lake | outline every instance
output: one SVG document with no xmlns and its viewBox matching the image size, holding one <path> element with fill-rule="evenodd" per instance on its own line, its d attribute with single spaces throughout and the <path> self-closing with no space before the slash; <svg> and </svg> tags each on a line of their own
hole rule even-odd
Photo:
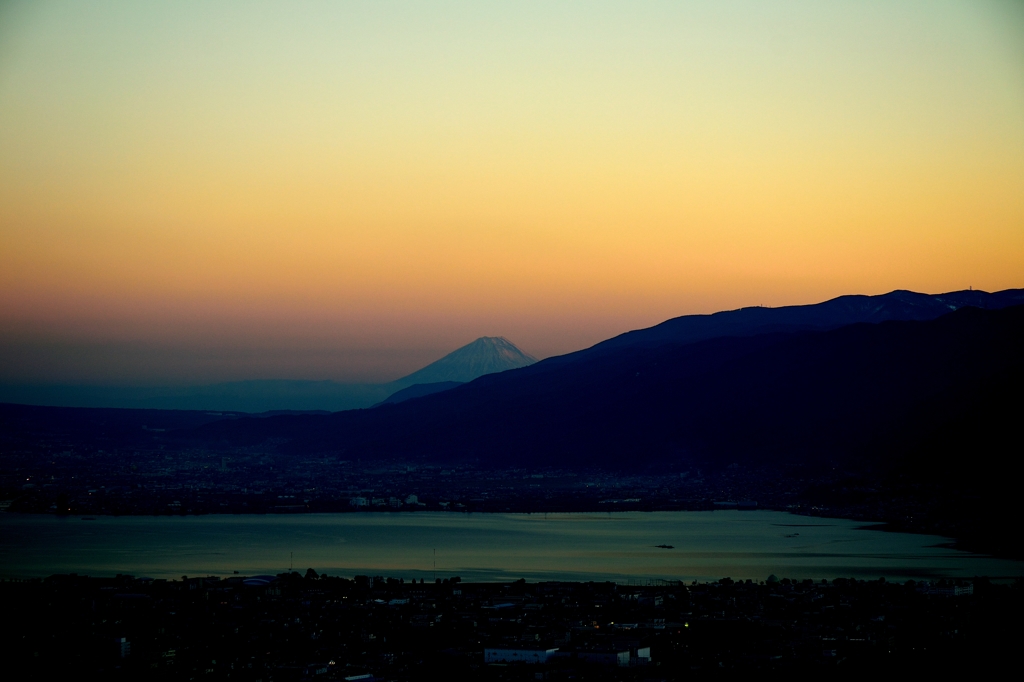
<svg viewBox="0 0 1024 682">
<path fill-rule="evenodd" d="M 470 581 L 529 580 L 646 580 L 650 579 L 713 580 L 723 577 L 764 580 L 769 574 L 797 579 L 849 577 L 898 580 L 955 577 L 1024 575 L 1024 562 L 1004 560 L 950 549 L 946 538 L 863 529 L 861 522 L 797 516 L 773 511 L 535 514 L 380 513 L 150 517 L 98 517 L 94 520 L 43 515 L 0 514 L 0 573 L 5 577 L 29 577 L 72 572 L 95 576 L 129 573 L 138 576 L 175 578 L 183 575 L 272 574 L 292 568 L 304 572 L 308 567 L 333 575 L 369 574 L 411 579 L 457 576 Z"/>
</svg>

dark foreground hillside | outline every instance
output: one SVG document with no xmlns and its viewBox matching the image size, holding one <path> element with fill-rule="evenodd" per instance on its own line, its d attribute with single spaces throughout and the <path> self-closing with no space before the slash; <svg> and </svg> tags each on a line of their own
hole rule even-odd
<svg viewBox="0 0 1024 682">
<path fill-rule="evenodd" d="M 823 332 L 775 333 L 651 347 L 631 347 L 568 363 L 549 363 L 486 377 L 450 391 L 368 411 L 211 423 L 179 434 L 184 440 L 240 447 L 271 444 L 282 452 L 300 454 L 333 452 L 347 459 L 367 461 L 394 458 L 436 463 L 468 462 L 481 468 L 550 466 L 657 474 L 699 468 L 712 472 L 734 465 L 763 469 L 845 472 L 838 482 L 817 486 L 809 495 L 832 510 L 874 499 L 907 511 L 881 516 L 902 528 L 954 534 L 975 548 L 1016 556 L 1024 554 L 1016 487 L 1022 473 L 1020 418 L 1024 407 L 1024 305 L 997 310 L 964 308 L 934 320 L 858 324 Z"/>
<path fill-rule="evenodd" d="M 352 579 L 319 576 L 312 569 L 301 575 L 164 580 L 54 576 L 45 580 L 0 583 L 6 618 L 1 648 L 7 670 L 19 670 L 18 679 L 57 679 L 64 676 L 110 679 L 301 680 L 408 680 L 441 679 L 526 680 L 669 680 L 769 673 L 828 676 L 886 671 L 891 674 L 978 676 L 1012 669 L 1023 633 L 1018 611 L 1023 607 L 1021 584 L 991 584 L 985 580 L 956 583 L 894 583 L 845 579 L 793 582 L 771 576 L 759 583 L 722 580 L 708 584 L 663 583 L 641 586 L 606 583 L 461 583 L 456 577 L 429 584 L 363 576 Z"/>
<path fill-rule="evenodd" d="M 709 509 L 726 502 L 751 501 L 761 507 L 886 522 L 899 529 L 952 536 L 971 549 L 1024 558 L 1023 512 L 1017 501 L 1021 475 L 1022 351 L 1024 347 L 1024 306 L 995 310 L 964 308 L 934 320 L 856 324 L 832 330 L 747 335 L 650 346 L 642 344 L 486 376 L 458 388 L 372 409 L 339 413 L 250 417 L 239 413 L 67 409 L 0 405 L 0 504 L 11 511 L 80 514 L 331 512 L 364 509 L 494 511 L 577 511 Z"/>
<path fill-rule="evenodd" d="M 404 457 L 439 462 L 467 460 L 486 466 L 595 466 L 636 470 L 683 464 L 723 466 L 736 462 L 862 467 L 893 464 L 923 448 L 932 450 L 929 465 L 958 467 L 964 458 L 989 471 L 1016 467 L 1016 458 L 1006 456 L 1016 440 L 1013 416 L 1020 408 L 1019 378 L 1024 362 L 1024 306 L 995 311 L 966 308 L 932 321 L 850 325 L 833 331 L 727 337 L 687 344 L 668 344 L 652 348 L 631 348 L 568 364 L 546 364 L 485 377 L 458 388 L 395 405 L 323 416 L 295 416 L 213 423 L 180 434 L 197 442 L 252 444 L 274 439 L 279 447 L 297 452 L 340 451 L 353 458 Z M 972 450 L 952 448 L 952 441 Z"/>
</svg>

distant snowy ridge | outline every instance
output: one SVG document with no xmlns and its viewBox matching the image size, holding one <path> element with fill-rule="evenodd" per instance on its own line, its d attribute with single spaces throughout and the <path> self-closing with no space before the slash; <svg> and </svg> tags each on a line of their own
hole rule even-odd
<svg viewBox="0 0 1024 682">
<path fill-rule="evenodd" d="M 524 352 L 505 337 L 481 337 L 421 369 L 393 383 L 405 387 L 417 384 L 429 384 L 443 382 L 468 382 L 485 375 L 531 365 L 537 362 L 536 358 Z"/>
</svg>

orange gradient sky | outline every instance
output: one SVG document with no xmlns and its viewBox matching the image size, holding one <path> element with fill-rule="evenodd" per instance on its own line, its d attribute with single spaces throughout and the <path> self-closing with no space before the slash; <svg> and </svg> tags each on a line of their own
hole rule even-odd
<svg viewBox="0 0 1024 682">
<path fill-rule="evenodd" d="M 200 383 L 249 378 L 295 378 L 373 381 L 394 379 L 481 335 L 504 335 L 538 357 L 562 353 L 677 315 L 745 306 L 815 302 L 846 293 L 882 293 L 899 287 L 927 292 L 1024 287 L 1024 8 L 1012 1 L 486 3 L 16 2 L 0 3 L 0 381 L 117 384 Z"/>
</svg>

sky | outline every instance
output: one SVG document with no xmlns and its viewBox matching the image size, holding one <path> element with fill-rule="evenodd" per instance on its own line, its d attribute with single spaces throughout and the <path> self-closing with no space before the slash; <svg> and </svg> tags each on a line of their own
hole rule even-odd
<svg viewBox="0 0 1024 682">
<path fill-rule="evenodd" d="M 0 382 L 29 384 L 180 385 L 267 378 L 384 381 L 399 377 L 482 335 L 505 336 L 538 358 L 563 353 L 679 315 L 756 305 L 810 303 L 849 293 L 1024 288 L 1024 3 L 990 0 L 567 2 L 0 2 Z"/>
</svg>

